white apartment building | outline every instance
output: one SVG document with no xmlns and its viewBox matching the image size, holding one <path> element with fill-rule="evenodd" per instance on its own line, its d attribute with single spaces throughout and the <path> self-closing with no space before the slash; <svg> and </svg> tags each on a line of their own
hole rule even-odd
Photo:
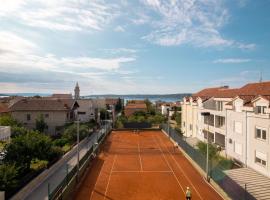
<svg viewBox="0 0 270 200">
<path fill-rule="evenodd" d="M 227 87 L 211 88 L 203 90 L 195 94 L 188 98 L 184 98 L 182 105 L 182 130 L 187 137 L 197 137 L 199 140 L 206 141 L 207 137 L 207 131 L 209 131 L 209 140 L 214 143 L 224 148 L 226 155 L 240 162 L 245 166 L 252 168 L 260 173 L 270 177 L 270 167 L 269 163 L 270 157 L 270 108 L 270 82 L 263 82 L 261 83 L 256 83 L 248 84 L 241 88 L 237 89 L 230 89 Z M 201 116 L 201 112 L 209 112 L 211 116 L 207 117 Z"/>
</svg>

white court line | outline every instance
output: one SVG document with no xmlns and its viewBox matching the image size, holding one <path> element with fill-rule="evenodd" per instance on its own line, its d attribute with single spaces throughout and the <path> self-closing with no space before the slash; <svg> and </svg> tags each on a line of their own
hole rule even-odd
<svg viewBox="0 0 270 200">
<path fill-rule="evenodd" d="M 175 159 L 171 153 L 168 149 L 166 145 L 165 146 L 165 147 L 168 153 L 170 154 L 171 158 L 173 158 L 173 159 L 176 164 L 178 168 L 182 173 L 184 176 L 192 186 L 198 195 L 200 199 L 203 199 L 198 191 L 191 181 L 187 176 L 185 172 L 183 170 L 179 165 L 177 161 Z M 159 138 L 161 137 L 158 137 L 162 144 L 164 145 L 164 142 Z"/>
<path fill-rule="evenodd" d="M 168 166 L 174 175 L 175 178 L 178 183 L 178 184 L 182 190 L 185 196 L 185 192 L 182 186 L 177 178 L 177 177 L 173 170 L 172 169 L 172 168 L 168 162 L 163 152 L 160 147 L 160 145 L 159 145 L 154 137 L 155 136 L 151 136 L 154 138 L 155 142 L 158 146 L 160 151 L 162 154 L 162 155 L 164 158 Z"/>
<path fill-rule="evenodd" d="M 93 188 L 93 190 L 91 194 L 90 199 L 91 200 L 94 192 L 97 184 L 100 177 L 101 172 L 103 171 L 103 167 L 104 167 L 106 161 L 108 162 L 108 160 L 105 160 L 105 162 L 104 162 L 100 171 L 97 179 L 95 184 Z M 103 151 L 104 157 L 106 157 L 105 151 L 104 153 Z M 112 137 L 111 135 L 112 139 L 114 138 L 113 134 Z M 103 144 L 106 145 L 106 144 L 107 143 Z M 97 157 L 99 157 L 98 155 Z"/>
<path fill-rule="evenodd" d="M 114 158 L 110 173 L 106 188 L 103 200 L 107 197 L 106 196 L 108 190 L 111 177 L 115 162 L 117 155 L 114 155 Z"/>
<path fill-rule="evenodd" d="M 93 188 L 90 198 L 90 200 L 92 199 L 92 196 L 95 190 L 95 188 L 99 179 L 100 175 L 105 164 L 104 162 L 103 165 L 100 171 L 96 182 Z"/>
<path fill-rule="evenodd" d="M 140 148 L 139 138 L 138 141 L 138 150 L 140 163 L 140 171 L 143 171 L 142 161 L 141 157 Z"/>
<path fill-rule="evenodd" d="M 174 173 L 171 171 L 112 171 L 112 173 Z"/>
</svg>

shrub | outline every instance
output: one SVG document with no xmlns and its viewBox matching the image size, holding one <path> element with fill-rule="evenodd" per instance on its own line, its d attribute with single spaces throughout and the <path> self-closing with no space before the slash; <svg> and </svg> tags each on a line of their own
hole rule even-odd
<svg viewBox="0 0 270 200">
<path fill-rule="evenodd" d="M 58 138 L 60 139 L 56 139 L 53 141 L 53 145 L 56 146 L 62 147 L 68 143 L 70 142 L 65 138 Z"/>
<path fill-rule="evenodd" d="M 39 170 L 47 168 L 48 162 L 47 160 L 43 160 L 35 159 L 31 161 L 31 163 L 30 168 L 36 171 L 40 171 Z"/>
<path fill-rule="evenodd" d="M 20 124 L 10 115 L 3 115 L 5 116 L 1 116 L 0 119 L 0 126 L 12 126 L 10 127 L 17 126 L 21 126 L 21 124 Z"/>
<path fill-rule="evenodd" d="M 0 166 L 0 191 L 9 191 L 13 189 L 17 186 L 18 183 L 17 178 L 18 172 L 16 166 L 12 164 L 3 164 L 1 165 Z"/>
</svg>

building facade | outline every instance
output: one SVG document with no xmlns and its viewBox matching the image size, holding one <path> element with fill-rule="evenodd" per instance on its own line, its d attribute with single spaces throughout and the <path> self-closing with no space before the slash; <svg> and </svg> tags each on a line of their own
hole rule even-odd
<svg viewBox="0 0 270 200">
<path fill-rule="evenodd" d="M 266 176 L 270 177 L 270 167 L 269 163 L 270 159 L 270 142 L 269 138 L 270 126 L 270 82 L 264 82 L 260 83 L 252 83 L 236 89 L 230 89 L 227 87 L 209 88 L 192 95 L 192 97 L 187 97 L 183 99 L 182 106 L 182 123 L 181 127 L 183 132 L 186 137 L 195 137 L 202 141 L 207 141 L 207 135 L 209 141 L 221 147 L 227 156 L 233 159 L 243 165 L 251 168 Z M 201 115 L 206 112 L 210 115 L 208 116 L 203 116 Z"/>
<path fill-rule="evenodd" d="M 36 120 L 42 116 L 44 120 L 48 127 L 45 132 L 49 134 L 56 134 L 58 129 L 59 128 L 67 123 L 75 121 L 75 111 L 78 107 L 77 101 L 70 99 L 60 99 L 54 100 L 42 99 L 25 99 L 21 100 L 14 104 L 10 108 L 10 112 L 13 118 L 28 128 L 35 129 L 36 125 Z"/>
</svg>

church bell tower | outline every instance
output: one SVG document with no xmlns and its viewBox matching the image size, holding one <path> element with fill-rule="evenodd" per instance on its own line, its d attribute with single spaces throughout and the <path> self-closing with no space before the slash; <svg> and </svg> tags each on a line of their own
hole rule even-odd
<svg viewBox="0 0 270 200">
<path fill-rule="evenodd" d="M 77 81 L 74 91 L 74 96 L 76 100 L 80 98 L 80 89 Z"/>
</svg>

